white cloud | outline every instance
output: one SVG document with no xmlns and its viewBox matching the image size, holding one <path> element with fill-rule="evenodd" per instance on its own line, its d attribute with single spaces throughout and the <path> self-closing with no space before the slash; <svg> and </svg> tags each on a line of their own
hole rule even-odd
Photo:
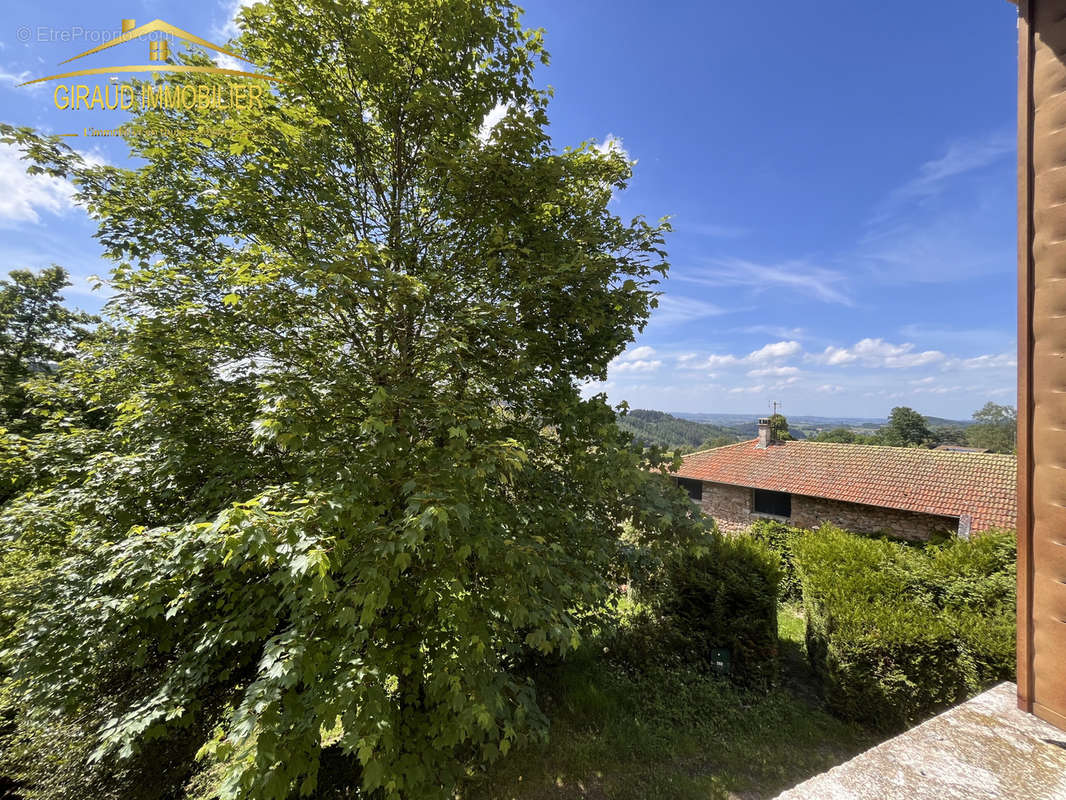
<svg viewBox="0 0 1066 800">
<path fill-rule="evenodd" d="M 1016 137 L 1013 130 L 1002 130 L 979 137 L 951 142 L 943 156 L 926 162 L 921 165 L 916 176 L 892 192 L 886 204 L 888 208 L 910 200 L 918 199 L 938 193 L 951 178 L 988 166 L 1014 153 L 1016 146 Z"/>
<path fill-rule="evenodd" d="M 959 367 L 966 369 L 1012 368 L 1017 366 L 1017 360 L 1015 355 L 1011 353 L 1003 353 L 1001 354 L 986 354 L 964 359 L 953 359 L 946 364 L 944 368 Z"/>
<path fill-rule="evenodd" d="M 930 394 L 939 395 L 948 394 L 965 391 L 974 391 L 976 387 L 965 387 L 957 386 L 933 386 L 917 388 L 912 391 L 916 394 Z"/>
<path fill-rule="evenodd" d="M 616 372 L 650 372 L 656 370 L 663 365 L 661 360 L 635 360 L 637 361 L 624 362 L 615 365 L 611 368 Z"/>
<path fill-rule="evenodd" d="M 747 364 L 760 365 L 799 355 L 803 349 L 797 341 L 781 341 L 768 344 L 741 357 L 731 354 L 712 354 L 701 359 L 699 355 L 694 353 L 686 353 L 678 359 L 680 366 L 687 369 L 712 369 Z M 750 372 L 747 374 L 781 375 L 799 371 L 795 368 L 782 367 L 775 370 L 768 369 L 758 373 Z"/>
<path fill-rule="evenodd" d="M 981 356 L 969 359 L 949 358 L 939 350 L 918 351 L 913 343 L 894 344 L 879 338 L 864 338 L 850 347 L 828 346 L 820 353 L 805 353 L 799 342 L 792 340 L 770 343 L 743 356 L 731 354 L 713 354 L 702 357 L 695 353 L 687 353 L 678 358 L 678 366 L 685 369 L 697 370 L 752 365 L 746 375 L 764 377 L 781 377 L 801 374 L 799 367 L 778 363 L 793 358 L 802 358 L 807 361 L 827 366 L 855 365 L 870 368 L 904 369 L 940 364 L 946 369 L 950 367 L 972 368 L 1009 366 L 1011 357 L 1007 354 L 996 356 Z"/>
<path fill-rule="evenodd" d="M 771 367 L 755 369 L 745 373 L 751 377 L 780 377 L 797 375 L 800 371 L 797 367 L 791 366 L 781 366 L 777 367 Z"/>
<path fill-rule="evenodd" d="M 630 160 L 630 156 L 623 143 L 622 139 L 609 132 L 603 141 L 595 145 L 595 149 L 602 154 L 607 154 L 615 152 L 620 153 L 626 160 Z"/>
<path fill-rule="evenodd" d="M 692 298 L 669 295 L 663 295 L 658 298 L 659 306 L 652 311 L 650 324 L 657 325 L 667 325 L 680 324 L 726 313 L 726 310 L 712 303 Z"/>
<path fill-rule="evenodd" d="M 827 346 L 822 356 L 821 360 L 828 365 L 838 365 L 852 362 L 857 360 L 857 356 L 851 352 L 846 348 L 840 348 L 832 346 Z"/>
<path fill-rule="evenodd" d="M 759 349 L 750 353 L 747 357 L 747 361 L 760 362 L 775 360 L 794 356 L 800 353 L 802 348 L 799 342 L 795 341 L 780 341 L 775 343 L 770 343 Z"/>
<path fill-rule="evenodd" d="M 730 354 L 720 355 L 715 354 L 710 356 L 698 365 L 699 368 L 717 368 L 726 366 L 730 366 L 741 363 L 744 360 Z"/>
<path fill-rule="evenodd" d="M 587 399 L 597 394 L 608 392 L 615 388 L 616 384 L 612 381 L 589 381 L 581 386 L 580 390 L 583 397 Z"/>
<path fill-rule="evenodd" d="M 978 198 L 961 197 L 948 207 L 933 210 L 917 209 L 899 224 L 890 225 L 871 233 L 861 240 L 851 258 L 853 262 L 879 281 L 895 285 L 901 282 L 924 283 L 940 283 L 964 280 L 972 281 L 977 276 L 1006 272 L 1013 264 L 1013 251 L 1007 247 L 996 216 L 1000 210 L 988 207 Z"/>
<path fill-rule="evenodd" d="M 214 57 L 214 60 L 218 67 L 225 69 L 240 70 L 246 69 L 246 65 L 243 65 L 242 62 L 232 56 L 225 54 L 219 54 Z"/>
<path fill-rule="evenodd" d="M 943 156 L 923 163 L 915 175 L 886 196 L 866 224 L 866 231 L 847 258 L 850 265 L 877 281 L 897 285 L 901 283 L 939 283 L 974 280 L 975 276 L 1009 272 L 1015 260 L 1015 243 L 1009 221 L 1013 219 L 1013 198 L 1002 190 L 1016 145 L 1013 131 L 1007 129 L 949 144 Z"/>
<path fill-rule="evenodd" d="M 10 72 L 0 66 L 0 84 L 12 87 L 18 87 L 23 83 L 32 79 L 33 76 L 28 71 Z M 35 89 L 43 86 L 43 84 L 35 84 L 30 87 L 20 87 L 23 89 Z"/>
<path fill-rule="evenodd" d="M 61 214 L 74 207 L 74 187 L 68 180 L 48 175 L 30 175 L 25 171 L 33 162 L 20 158 L 23 154 L 19 148 L 10 144 L 0 144 L 0 186 L 4 187 L 0 195 L 0 226 L 21 223 L 36 223 L 41 221 L 41 212 L 52 214 Z M 87 166 L 97 166 L 107 163 L 104 157 L 97 151 L 76 151 Z"/>
<path fill-rule="evenodd" d="M 795 384 L 799 381 L 798 377 L 793 376 L 779 381 L 748 386 L 735 386 L 729 389 L 727 393 L 738 394 L 760 394 L 781 391 L 787 389 Z"/>
<path fill-rule="evenodd" d="M 804 260 L 792 260 L 773 265 L 761 264 L 737 258 L 713 260 L 715 268 L 692 274 L 679 274 L 676 279 L 708 286 L 743 286 L 757 293 L 773 289 L 784 289 L 824 302 L 852 306 L 853 302 L 844 287 L 848 277 L 842 272 L 812 265 Z"/>
<path fill-rule="evenodd" d="M 651 372 L 661 368 L 663 361 L 653 358 L 656 353 L 655 349 L 649 346 L 641 346 L 617 356 L 609 365 L 609 369 L 615 373 L 638 373 Z"/>
<path fill-rule="evenodd" d="M 713 369 L 747 364 L 758 365 L 767 364 L 797 355 L 803 351 L 801 345 L 795 341 L 781 341 L 768 344 L 741 357 L 731 354 L 712 354 L 701 358 L 697 353 L 686 353 L 678 359 L 679 366 L 686 369 Z M 792 374 L 799 371 L 794 367 L 774 367 L 747 373 L 751 375 L 781 375 Z"/>
<path fill-rule="evenodd" d="M 945 354 L 937 350 L 915 352 L 913 343 L 891 344 L 882 339 L 864 338 L 850 348 L 844 348 L 829 346 L 819 355 L 810 357 L 814 360 L 827 365 L 835 366 L 857 362 L 869 367 L 908 368 L 926 365 L 946 360 Z"/>
<path fill-rule="evenodd" d="M 919 352 L 898 357 L 893 357 L 886 360 L 885 366 L 894 367 L 912 367 L 925 365 L 943 360 L 945 357 L 942 352 L 934 350 Z"/>
<path fill-rule="evenodd" d="M 936 323 L 912 323 L 901 326 L 898 331 L 900 336 L 908 340 L 932 341 L 949 344 L 956 347 L 981 349 L 987 352 L 1004 348 L 1009 351 L 1013 351 L 1016 339 L 1014 330 L 1003 327 L 956 327 L 944 322 Z"/>
<path fill-rule="evenodd" d="M 70 182 L 61 178 L 45 175 L 28 175 L 25 169 L 32 163 L 21 159 L 21 151 L 13 145 L 0 145 L 0 185 L 5 189 L 0 195 L 0 223 L 35 223 L 40 221 L 40 211 L 58 215 L 72 207 L 74 190 Z"/>
<path fill-rule="evenodd" d="M 844 391 L 844 387 L 836 384 L 822 384 L 816 388 L 816 391 L 822 393 L 827 393 L 832 394 L 842 392 Z"/>
<path fill-rule="evenodd" d="M 510 108 L 510 103 L 507 102 L 498 104 L 486 114 L 483 120 L 478 134 L 478 138 L 483 144 L 488 142 L 492 135 L 493 130 L 507 115 Z"/>
<path fill-rule="evenodd" d="M 654 348 L 650 346 L 640 346 L 631 351 L 627 351 L 624 355 L 627 360 L 637 360 L 649 358 L 655 355 L 656 352 Z"/>
<path fill-rule="evenodd" d="M 216 26 L 215 30 L 215 34 L 230 39 L 238 37 L 241 33 L 241 29 L 238 24 L 237 19 L 239 14 L 243 9 L 260 1 L 261 0 L 225 0 L 222 4 L 225 21 L 221 26 Z"/>
</svg>

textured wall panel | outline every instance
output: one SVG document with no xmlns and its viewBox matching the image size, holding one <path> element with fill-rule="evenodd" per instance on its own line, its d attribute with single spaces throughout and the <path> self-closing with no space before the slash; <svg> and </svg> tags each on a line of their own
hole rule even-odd
<svg viewBox="0 0 1066 800">
<path fill-rule="evenodd" d="M 1020 503 L 1027 511 L 1019 515 L 1020 570 L 1019 577 L 1019 690 L 1023 706 L 1061 726 L 1066 719 L 1066 0 L 1035 0 L 1021 5 L 1019 150 L 1020 182 L 1019 202 L 1020 336 L 1019 405 L 1024 443 L 1019 447 Z"/>
</svg>

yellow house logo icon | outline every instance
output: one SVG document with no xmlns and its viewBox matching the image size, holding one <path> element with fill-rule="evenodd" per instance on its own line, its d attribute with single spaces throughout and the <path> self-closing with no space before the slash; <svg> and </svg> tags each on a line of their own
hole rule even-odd
<svg viewBox="0 0 1066 800">
<path fill-rule="evenodd" d="M 252 63 L 232 50 L 216 45 L 190 33 L 158 19 L 138 27 L 133 19 L 123 19 L 121 23 L 121 35 L 105 43 L 63 61 L 60 65 L 103 51 L 121 44 L 154 34 L 161 34 L 163 38 L 148 40 L 148 59 L 155 64 L 126 65 L 75 70 L 23 82 L 22 86 L 46 81 L 91 75 L 109 75 L 120 72 L 145 72 L 202 73 L 254 78 L 276 82 L 282 82 L 280 78 L 236 69 L 165 63 L 171 54 L 168 36 L 191 43 L 247 63 Z"/>
</svg>

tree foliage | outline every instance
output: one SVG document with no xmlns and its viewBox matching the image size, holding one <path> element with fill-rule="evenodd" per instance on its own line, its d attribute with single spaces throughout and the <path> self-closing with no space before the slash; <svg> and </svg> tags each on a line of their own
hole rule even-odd
<svg viewBox="0 0 1066 800">
<path fill-rule="evenodd" d="M 71 355 L 76 344 L 88 335 L 86 326 L 96 321 L 93 316 L 68 309 L 63 304 L 62 289 L 71 284 L 64 268 L 53 265 L 36 273 L 29 270 L 12 270 L 7 280 L 0 280 L 0 426 L 14 431 L 29 432 L 36 429 L 38 423 L 28 415 L 29 399 L 25 383 L 33 377 L 52 375 L 60 362 Z"/>
<path fill-rule="evenodd" d="M 885 444 L 893 446 L 919 446 L 925 444 L 931 439 L 932 435 L 924 417 L 918 412 L 908 407 L 894 407 L 890 414 L 888 425 L 881 429 L 879 433 Z"/>
<path fill-rule="evenodd" d="M 1014 408 L 989 402 L 973 414 L 973 424 L 951 424 L 950 420 L 926 417 L 907 407 L 893 408 L 888 424 L 873 433 L 865 434 L 841 427 L 818 433 L 812 441 L 873 445 L 934 447 L 940 444 L 950 444 L 986 449 L 1000 453 L 1014 453 L 1016 436 L 1016 412 Z"/>
<path fill-rule="evenodd" d="M 694 449 L 702 449 L 734 443 L 739 440 L 739 436 L 728 429 L 717 425 L 679 418 L 664 412 L 644 409 L 633 409 L 619 416 L 618 424 L 624 430 L 633 434 L 635 440 L 649 446 L 657 446 L 669 449 L 679 449 L 683 452 Z"/>
<path fill-rule="evenodd" d="M 1015 407 L 989 402 L 973 414 L 974 424 L 967 428 L 967 441 L 971 446 L 984 448 L 1001 453 L 1010 453 L 1015 451 L 1017 432 L 1017 416 Z"/>
<path fill-rule="evenodd" d="M 857 434 L 853 431 L 847 428 L 841 427 L 837 427 L 832 429 L 820 432 L 812 438 L 812 441 L 818 442 L 841 443 L 851 444 L 862 443 L 865 437 L 861 434 Z"/>
<path fill-rule="evenodd" d="M 65 790 L 80 796 L 173 796 L 198 768 L 222 797 L 279 798 L 314 789 L 325 734 L 360 763 L 362 787 L 395 798 L 445 797 L 470 766 L 544 734 L 544 719 L 521 665 L 533 654 L 570 651 L 609 591 L 623 520 L 646 546 L 670 549 L 695 539 L 702 529 L 688 500 L 661 476 L 667 464 L 631 445 L 602 394 L 583 400 L 580 385 L 599 378 L 648 319 L 665 263 L 662 225 L 620 220 L 607 209 L 612 193 L 625 188 L 632 167 L 621 153 L 586 144 L 559 152 L 546 136 L 548 95 L 531 84 L 535 64 L 548 61 L 539 32 L 522 29 L 516 8 L 503 0 L 301 2 L 278 0 L 244 10 L 243 54 L 283 81 L 260 109 L 141 110 L 125 133 L 139 168 L 88 167 L 58 140 L 6 128 L 38 169 L 73 178 L 81 200 L 100 221 L 98 239 L 116 262 L 108 332 L 64 371 L 55 395 L 83 397 L 110 421 L 98 430 L 77 409 L 51 421 L 21 456 L 35 475 L 34 491 L 11 500 L 0 519 L 6 574 L 35 574 L 6 599 L 8 692 L 20 724 L 8 752 L 34 780 L 36 763 L 78 761 Z M 51 755 L 57 724 L 83 743 Z M 502 103 L 508 111 L 491 131 L 483 120 Z"/>
<path fill-rule="evenodd" d="M 773 438 L 778 441 L 791 441 L 795 439 L 790 432 L 787 419 L 783 414 L 775 413 L 769 419 L 769 423 Z"/>
</svg>

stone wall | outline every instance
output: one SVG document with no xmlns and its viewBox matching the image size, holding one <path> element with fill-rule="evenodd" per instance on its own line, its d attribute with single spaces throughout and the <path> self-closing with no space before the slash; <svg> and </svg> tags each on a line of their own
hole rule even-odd
<svg viewBox="0 0 1066 800">
<path fill-rule="evenodd" d="M 790 525 L 806 528 L 816 528 L 827 522 L 847 530 L 860 533 L 885 533 L 897 538 L 912 540 L 927 540 L 934 532 L 958 530 L 958 518 L 918 513 L 792 494 Z M 716 521 L 720 530 L 731 532 L 743 531 L 754 522 L 767 517 L 751 512 L 752 490 L 746 487 L 704 482 L 700 505 L 702 510 Z"/>
<path fill-rule="evenodd" d="M 797 527 L 815 528 L 826 522 L 847 530 L 859 533 L 885 533 L 896 538 L 912 540 L 928 540 L 932 534 L 945 531 L 954 532 L 958 529 L 959 518 L 912 512 L 804 496 L 793 495 L 791 524 Z"/>
<path fill-rule="evenodd" d="M 703 512 L 715 520 L 720 530 L 731 532 L 737 532 L 748 528 L 756 518 L 751 515 L 752 492 L 750 488 L 709 482 L 703 482 L 702 499 L 699 504 Z"/>
</svg>

